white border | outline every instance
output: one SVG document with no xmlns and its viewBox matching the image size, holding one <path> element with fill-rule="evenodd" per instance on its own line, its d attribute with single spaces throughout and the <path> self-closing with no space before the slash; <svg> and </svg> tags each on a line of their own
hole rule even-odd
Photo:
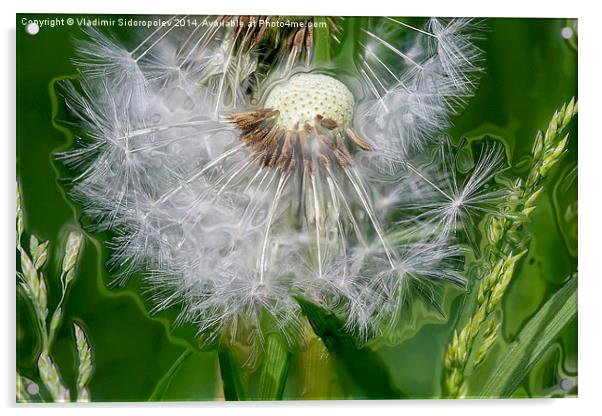
<svg viewBox="0 0 602 416">
<path fill-rule="evenodd" d="M 184 0 L 105 0 L 93 2 L 56 0 L 50 1 L 5 1 L 1 16 L 3 29 L 1 79 L 3 96 L 0 101 L 3 132 L 1 157 L 2 175 L 1 181 L 2 209 L 0 263 L 3 267 L 2 280 L 2 340 L 0 344 L 1 373 L 0 378 L 1 406 L 8 408 L 8 413 L 58 415 L 70 414 L 153 415 L 165 416 L 165 406 L 178 413 L 215 414 L 305 415 L 309 413 L 354 415 L 377 411 L 379 415 L 407 413 L 457 415 L 505 415 L 530 411 L 548 415 L 591 414 L 599 404 L 598 397 L 602 395 L 602 333 L 599 316 L 602 296 L 600 264 L 595 262 L 601 258 L 600 236 L 602 231 L 599 211 L 601 206 L 599 174 L 602 157 L 602 129 L 599 121 L 602 116 L 602 92 L 600 88 L 600 18 L 591 1 L 547 1 L 506 0 L 499 2 L 452 0 L 401 1 L 377 0 L 336 2 L 321 0 L 266 0 L 253 2 L 249 0 L 188 1 Z M 46 406 L 14 407 L 15 343 L 13 256 L 14 240 L 15 124 L 15 17 L 16 13 L 100 13 L 165 14 L 184 13 L 199 14 L 233 14 L 378 15 L 515 17 L 579 17 L 579 165 L 580 245 L 579 326 L 579 398 L 562 400 L 448 401 L 365 402 L 292 402 L 264 404 L 260 403 L 194 403 L 159 405 L 155 404 L 126 404 L 79 406 Z"/>
</svg>

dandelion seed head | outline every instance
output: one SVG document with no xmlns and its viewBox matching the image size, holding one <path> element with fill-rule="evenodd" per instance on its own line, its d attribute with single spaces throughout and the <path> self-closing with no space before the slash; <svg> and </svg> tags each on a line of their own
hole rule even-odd
<svg viewBox="0 0 602 416">
<path fill-rule="evenodd" d="M 296 296 L 302 296 L 335 313 L 362 342 L 395 324 L 410 280 L 459 282 L 453 247 L 458 218 L 466 223 L 472 209 L 487 209 L 498 192 L 482 190 L 496 169 L 496 156 L 488 151 L 470 179 L 458 184 L 451 166 L 437 159 L 423 167 L 418 150 L 439 146 L 441 132 L 450 125 L 450 116 L 473 88 L 474 59 L 478 55 L 465 32 L 467 23 L 432 23 L 400 45 L 389 43 L 387 32 L 373 31 L 351 93 L 349 80 L 317 72 L 311 67 L 313 33 L 299 29 L 286 34 L 292 41 L 282 63 L 278 57 L 269 77 L 258 47 L 281 50 L 288 44 L 277 30 L 266 35 L 255 26 L 182 28 L 174 25 L 144 35 L 142 44 L 127 49 L 96 30 L 88 32 L 90 40 L 78 44 L 81 81 L 64 83 L 63 93 L 68 108 L 82 128 L 74 148 L 58 156 L 77 172 L 70 195 L 83 206 L 94 231 L 113 231 L 111 266 L 115 271 L 117 285 L 136 272 L 142 272 L 155 312 L 176 306 L 181 311 L 177 322 L 193 322 L 201 339 L 209 341 L 240 338 L 261 342 L 266 321 L 294 344 L 302 332 Z M 402 207 L 407 216 L 393 219 L 393 211 Z M 272 37 L 282 43 L 270 46 Z"/>
</svg>

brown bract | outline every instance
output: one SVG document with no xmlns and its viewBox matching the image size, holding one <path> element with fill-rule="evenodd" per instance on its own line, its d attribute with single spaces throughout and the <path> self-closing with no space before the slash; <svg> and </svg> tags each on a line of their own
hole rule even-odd
<svg viewBox="0 0 602 416">
<path fill-rule="evenodd" d="M 326 167 L 333 165 L 341 167 L 346 167 L 353 164 L 353 151 L 369 151 L 373 148 L 348 127 L 340 126 L 332 119 L 317 115 L 313 123 L 305 122 L 303 126 L 296 125 L 291 130 L 278 124 L 279 111 L 274 109 L 259 109 L 252 111 L 233 113 L 227 117 L 235 126 L 241 130 L 240 140 L 252 149 L 252 158 L 258 160 L 262 166 L 279 169 L 285 172 L 292 172 L 299 166 L 307 173 L 313 173 L 316 164 Z"/>
</svg>

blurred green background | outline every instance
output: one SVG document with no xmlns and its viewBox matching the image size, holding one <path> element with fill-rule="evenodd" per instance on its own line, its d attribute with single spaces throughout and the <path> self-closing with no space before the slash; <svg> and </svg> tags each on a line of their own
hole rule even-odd
<svg viewBox="0 0 602 416">
<path fill-rule="evenodd" d="M 70 322 L 78 320 L 85 328 L 92 346 L 95 367 L 90 386 L 92 401 L 201 400 L 211 400 L 223 397 L 216 351 L 202 352 L 195 348 L 193 327 L 171 328 L 172 312 L 149 317 L 148 306 L 139 296 L 140 282 L 134 278 L 123 288 L 106 288 L 110 279 L 104 266 L 109 254 L 105 247 L 106 235 L 94 235 L 87 238 L 78 273 L 65 305 L 65 319 L 52 352 L 68 385 L 74 385 L 75 355 Z M 505 143 L 512 159 L 513 173 L 520 175 L 538 129 L 544 129 L 556 108 L 577 94 L 577 50 L 561 34 L 561 29 L 572 23 L 564 19 L 489 19 L 482 46 L 486 54 L 486 72 L 467 108 L 455 120 L 450 134 L 456 142 L 464 137 L 474 141 L 489 136 Z M 60 178 L 67 176 L 53 160 L 53 153 L 69 144 L 68 137 L 53 126 L 51 89 L 53 78 L 76 73 L 70 60 L 74 57 L 73 38 L 84 36 L 77 26 L 43 27 L 37 35 L 27 35 L 21 19 L 43 19 L 50 15 L 17 15 L 17 176 L 22 189 L 27 232 L 51 242 L 52 258 L 46 270 L 49 282 L 50 305 L 57 303 L 61 248 L 68 230 L 78 226 L 79 211 L 64 194 L 65 184 Z M 478 383 L 504 354 L 505 349 L 525 323 L 577 267 L 577 131 L 573 126 L 568 154 L 546 179 L 544 194 L 527 230 L 533 235 L 528 255 L 522 260 L 503 302 L 503 336 L 471 382 Z M 428 318 L 432 311 L 420 312 L 424 305 L 415 304 L 416 328 L 398 345 L 377 347 L 376 352 L 384 362 L 392 384 L 413 398 L 439 397 L 443 354 L 459 314 L 463 295 L 456 289 L 447 291 L 445 306 L 448 319 Z M 559 381 L 567 377 L 575 385 L 577 374 L 577 321 L 565 327 L 558 340 L 524 381 L 516 396 L 543 397 L 560 394 Z M 35 381 L 39 381 L 35 365 L 39 346 L 32 324 L 28 301 L 17 293 L 17 371 Z M 330 377 L 332 398 L 370 398 L 371 394 L 355 384 L 351 375 L 334 365 Z M 293 355 L 284 399 L 303 398 L 300 356 Z M 120 37 L 128 37 L 130 33 L 113 29 Z"/>
</svg>

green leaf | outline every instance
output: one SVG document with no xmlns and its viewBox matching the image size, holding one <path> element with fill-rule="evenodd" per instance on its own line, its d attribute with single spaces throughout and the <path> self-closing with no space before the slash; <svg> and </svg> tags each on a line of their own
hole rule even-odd
<svg viewBox="0 0 602 416">
<path fill-rule="evenodd" d="M 490 376 L 478 394 L 481 397 L 510 397 L 524 378 L 547 350 L 563 328 L 577 315 L 577 275 L 575 274 L 546 302 L 518 335 L 516 340 L 511 346 L 497 367 L 492 371 Z"/>
<path fill-rule="evenodd" d="M 368 347 L 359 348 L 355 342 L 354 335 L 346 329 L 343 322 L 331 312 L 301 297 L 296 297 L 298 302 L 314 331 L 322 340 L 331 354 L 344 366 L 352 380 L 372 399 L 397 399 L 406 397 L 406 395 L 393 385 L 388 369 L 379 355 Z"/>
<path fill-rule="evenodd" d="M 317 66 L 325 65 L 330 63 L 330 32 L 328 26 L 327 18 L 323 16 L 316 16 L 314 19 L 314 29 L 313 27 L 314 35 L 314 64 Z"/>
<path fill-rule="evenodd" d="M 359 71 L 356 64 L 356 57 L 358 53 L 358 48 L 360 48 L 360 42 L 364 37 L 362 30 L 366 27 L 368 17 L 355 17 L 353 18 L 346 18 L 342 24 L 342 31 L 340 32 L 341 44 L 336 54 L 332 59 L 332 63 L 338 71 L 344 71 L 354 75 L 359 75 Z"/>
<path fill-rule="evenodd" d="M 173 363 L 156 385 L 152 395 L 147 399 L 150 401 L 186 401 L 215 400 L 221 397 L 222 390 L 220 384 L 213 382 L 218 376 L 218 361 L 216 352 L 201 352 L 191 348 L 182 350 L 181 354 Z"/>
<path fill-rule="evenodd" d="M 151 395 L 148 401 L 158 401 L 163 398 L 173 379 L 180 367 L 187 358 L 194 352 L 190 349 L 186 349 L 178 358 L 169 369 L 165 375 L 165 376 L 161 378 Z"/>
<path fill-rule="evenodd" d="M 227 401 L 238 401 L 247 399 L 247 394 L 238 362 L 232 351 L 226 348 L 220 348 L 218 352 L 218 356 L 223 386 L 224 396 Z"/>
<path fill-rule="evenodd" d="M 262 365 L 259 385 L 258 400 L 281 400 L 286 382 L 289 365 L 289 353 L 286 344 L 279 334 L 274 333 L 268 335 L 266 339 L 264 360 Z"/>
</svg>

